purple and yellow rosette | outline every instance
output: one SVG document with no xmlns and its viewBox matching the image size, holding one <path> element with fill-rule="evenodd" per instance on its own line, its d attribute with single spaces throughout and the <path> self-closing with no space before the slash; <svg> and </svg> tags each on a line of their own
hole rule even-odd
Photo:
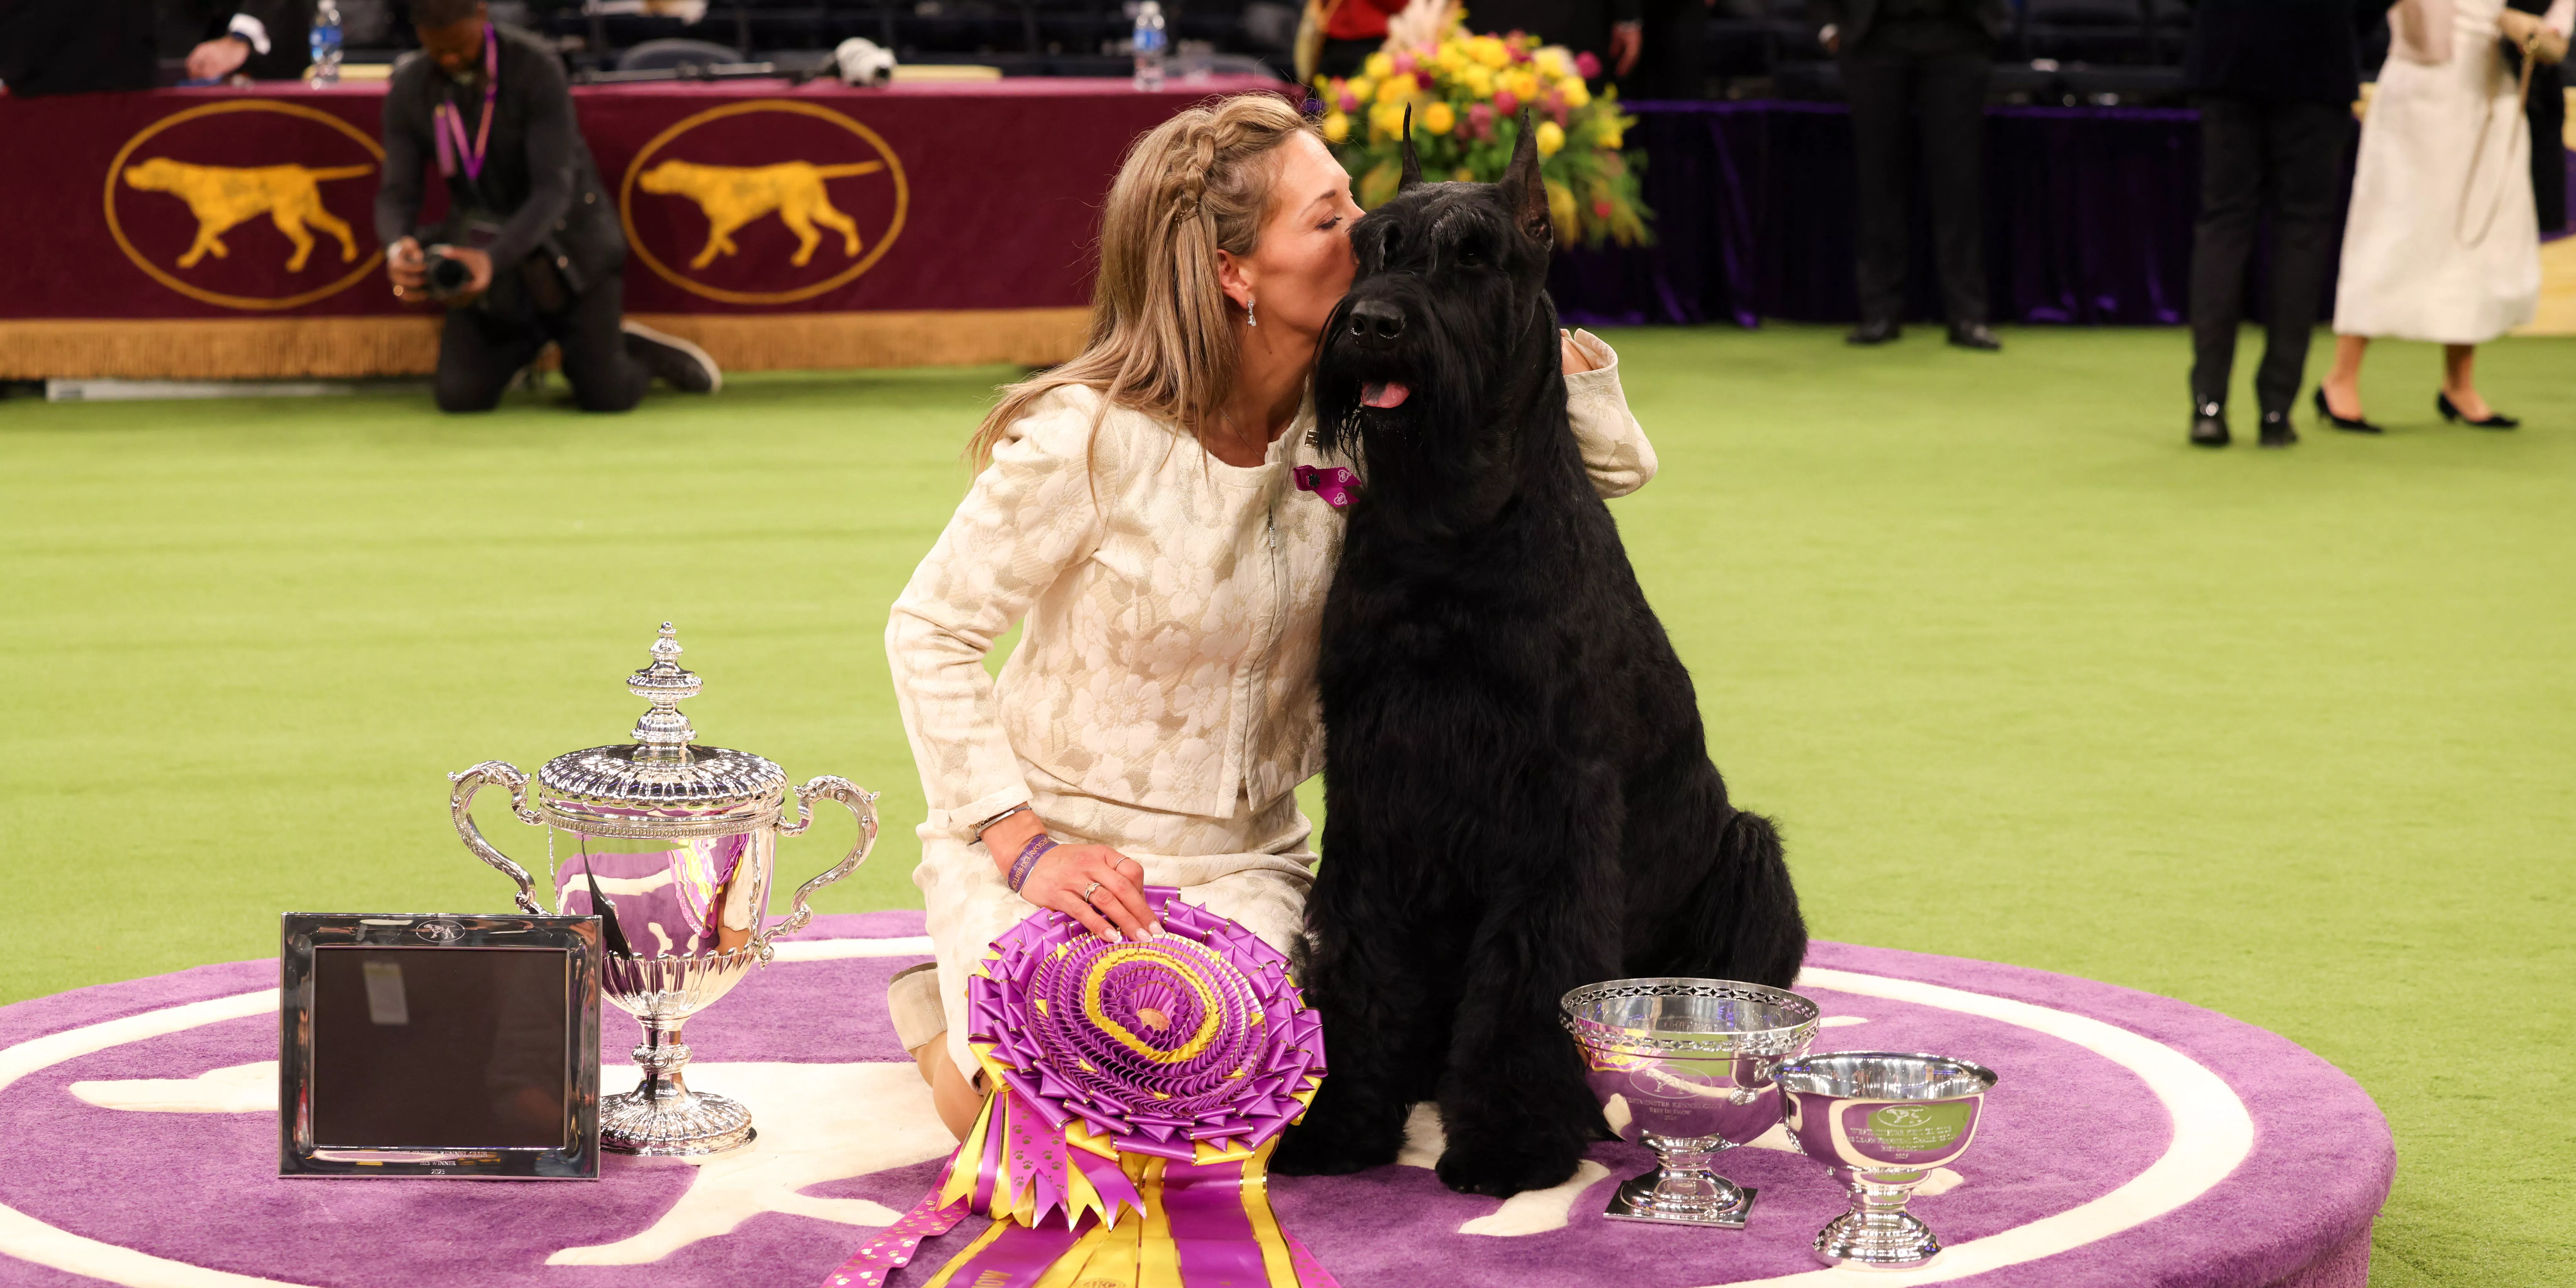
<svg viewBox="0 0 2576 1288">
<path fill-rule="evenodd" d="M 1054 1288 L 1055 1284 L 1135 1288 L 1322 1288 L 1334 1282 L 1277 1223 L 1266 1200 L 1266 1164 L 1280 1134 L 1310 1103 L 1325 1072 L 1319 1020 L 1303 1003 L 1284 956 L 1238 925 L 1180 901 L 1170 888 L 1147 889 L 1164 932 L 1142 942 L 1105 942 L 1062 913 L 1039 911 L 997 939 L 969 982 L 970 1042 L 993 1095 L 935 1189 L 917 1208 L 825 1281 L 825 1288 L 873 1288 L 925 1238 L 976 1212 L 994 1217 L 994 1225 L 925 1284 L 925 1288 Z"/>
</svg>

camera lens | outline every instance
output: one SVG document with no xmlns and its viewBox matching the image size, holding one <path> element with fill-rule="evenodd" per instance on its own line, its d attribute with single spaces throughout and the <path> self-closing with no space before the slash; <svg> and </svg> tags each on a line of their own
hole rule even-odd
<svg viewBox="0 0 2576 1288">
<path fill-rule="evenodd" d="M 465 289 L 472 281 L 472 272 L 465 263 L 444 254 L 429 257 L 426 267 L 427 284 L 433 294 L 442 297 L 455 294 Z"/>
</svg>

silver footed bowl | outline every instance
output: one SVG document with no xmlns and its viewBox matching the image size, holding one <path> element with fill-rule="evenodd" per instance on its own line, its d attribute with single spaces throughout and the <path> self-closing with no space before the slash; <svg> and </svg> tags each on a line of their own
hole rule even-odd
<svg viewBox="0 0 2576 1288">
<path fill-rule="evenodd" d="M 1867 1269 L 1910 1270 L 1930 1264 L 1942 1247 L 1935 1233 L 1905 1209 L 1913 1191 L 1936 1168 L 1948 1165 L 1966 1152 L 1979 1123 L 1983 1097 L 1997 1082 L 1996 1073 L 1967 1061 L 1919 1053 L 1845 1052 L 1816 1054 L 1782 1064 L 1773 1074 L 1787 1100 L 1786 1122 L 1801 1151 L 1830 1169 L 1852 1192 L 1852 1208 L 1822 1229 L 1812 1246 L 1823 1263 Z"/>
<path fill-rule="evenodd" d="M 1818 1026 L 1821 1011 L 1811 1000 L 1784 990 L 1733 981 L 1679 978 L 1611 980 L 1572 990 L 1561 1001 L 1560 1018 L 1584 1061 L 1588 1083 L 1621 1134 L 1656 1151 L 1659 1166 L 1618 1186 L 1605 1213 L 1615 1219 L 1720 1228 L 1743 1229 L 1758 1191 L 1732 1182 L 1712 1169 L 1720 1151 L 1749 1143 L 1781 1120 L 1781 1102 L 1771 1071 L 1782 1060 L 1805 1052 Z"/>
</svg>

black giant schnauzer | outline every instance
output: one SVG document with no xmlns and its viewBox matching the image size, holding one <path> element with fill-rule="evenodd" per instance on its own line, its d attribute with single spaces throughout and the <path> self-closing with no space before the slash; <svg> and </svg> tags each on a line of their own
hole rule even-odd
<svg viewBox="0 0 2576 1288">
<path fill-rule="evenodd" d="M 1437 1175 L 1454 1190 L 1500 1196 L 1564 1182 L 1606 1126 L 1555 1012 L 1567 989 L 1612 977 L 1689 975 L 1788 985 L 1803 959 L 1807 936 L 1773 825 L 1733 806 L 1707 751 L 1692 682 L 1645 599 L 1569 427 L 1555 311 L 1544 289 L 1553 230 L 1527 118 L 1501 184 L 1423 183 L 1408 143 L 1400 193 L 1354 227 L 1359 274 L 1327 330 L 1314 381 L 1320 438 L 1356 461 L 1362 482 L 1324 613 L 1319 683 L 1327 735 L 1325 859 L 1307 909 L 1313 941 L 1305 985 L 1326 1026 L 1333 1067 L 1307 1120 L 1282 1143 L 1277 1171 L 1340 1174 L 1393 1162 L 1412 1103 L 1436 1098 L 1448 1133 Z"/>
</svg>

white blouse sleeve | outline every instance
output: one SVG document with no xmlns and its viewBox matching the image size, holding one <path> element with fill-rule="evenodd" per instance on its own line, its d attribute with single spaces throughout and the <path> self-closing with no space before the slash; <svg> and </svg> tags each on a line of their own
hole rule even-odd
<svg viewBox="0 0 2576 1288">
<path fill-rule="evenodd" d="M 1051 396 L 1010 426 L 929 554 L 893 606 L 885 638 L 901 715 L 928 801 L 928 828 L 965 840 L 976 823 L 1030 799 L 1023 773 L 996 715 L 994 681 L 983 662 L 993 645 L 1063 573 L 1096 551 L 1104 531 L 1093 476 L 1097 397 L 1080 390 Z"/>
<path fill-rule="evenodd" d="M 1659 465 L 1653 448 L 1628 406 L 1618 376 L 1616 353 L 1608 344 L 1588 331 L 1574 331 L 1573 342 L 1595 363 L 1595 370 L 1566 375 L 1569 419 L 1596 492 L 1605 499 L 1623 496 L 1637 490 L 1653 477 Z"/>
</svg>

